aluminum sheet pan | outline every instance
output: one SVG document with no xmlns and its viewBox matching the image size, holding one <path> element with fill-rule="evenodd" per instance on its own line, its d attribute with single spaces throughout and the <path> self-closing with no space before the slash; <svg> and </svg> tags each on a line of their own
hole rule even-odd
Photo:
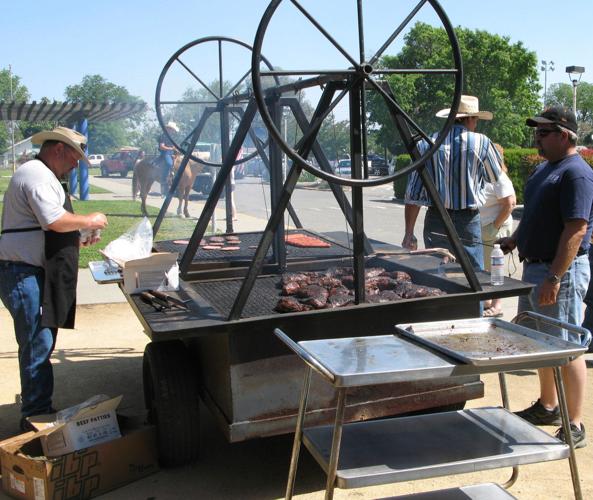
<svg viewBox="0 0 593 500">
<path fill-rule="evenodd" d="M 433 348 L 463 362 L 477 366 L 506 365 L 528 361 L 550 360 L 555 359 L 561 360 L 584 353 L 586 349 L 576 344 L 512 323 L 494 318 L 479 318 L 475 319 L 405 324 L 396 324 L 396 329 L 400 334 Z"/>
<path fill-rule="evenodd" d="M 91 272 L 92 276 L 97 283 L 102 284 L 117 283 L 124 280 L 118 265 L 114 263 L 103 261 L 90 261 L 88 265 Z"/>
</svg>

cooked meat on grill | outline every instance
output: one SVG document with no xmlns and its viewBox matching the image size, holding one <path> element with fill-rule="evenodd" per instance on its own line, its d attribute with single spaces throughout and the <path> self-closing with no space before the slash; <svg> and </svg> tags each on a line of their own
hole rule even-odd
<svg viewBox="0 0 593 500">
<path fill-rule="evenodd" d="M 296 298 L 292 297 L 282 297 L 278 302 L 275 308 L 276 312 L 299 312 L 304 311 L 311 310 L 311 307 L 305 304 L 300 303 Z"/>
<path fill-rule="evenodd" d="M 281 277 L 282 296 L 290 301 L 280 300 L 276 308 L 278 312 L 291 312 L 316 309 L 343 307 L 354 303 L 354 279 L 352 267 L 337 267 L 329 269 L 325 273 L 313 272 L 287 273 Z M 412 283 L 409 273 L 398 271 L 386 271 L 382 268 L 369 268 L 365 273 L 365 294 L 367 303 L 383 303 L 412 298 L 436 296 L 445 294 L 440 289 Z"/>
<path fill-rule="evenodd" d="M 296 291 L 295 295 L 300 298 L 308 298 L 317 297 L 325 295 L 325 301 L 329 295 L 328 290 L 318 285 L 314 284 L 308 285 L 303 285 Z"/>
<path fill-rule="evenodd" d="M 329 248 L 331 245 L 327 242 L 315 237 L 299 233 L 294 234 L 290 234 L 285 236 L 285 240 L 287 244 L 292 245 L 297 247 L 308 248 Z"/>
<path fill-rule="evenodd" d="M 332 308 L 342 307 L 350 304 L 354 303 L 354 297 L 346 293 L 336 293 L 328 297 L 327 303 L 327 307 Z"/>
<path fill-rule="evenodd" d="M 386 276 L 401 282 L 405 281 L 409 282 L 413 281 L 412 280 L 411 276 L 407 273 L 402 271 L 385 271 L 379 276 Z"/>
<path fill-rule="evenodd" d="M 433 296 L 438 296 L 446 294 L 441 290 L 437 288 L 406 282 L 407 283 L 400 283 L 394 291 L 406 299 L 411 298 L 417 298 Z"/>
<path fill-rule="evenodd" d="M 224 247 L 221 247 L 220 250 L 223 251 L 236 251 L 240 250 L 240 247 L 238 246 L 228 246 Z"/>
<path fill-rule="evenodd" d="M 224 243 L 225 241 L 224 237 L 217 236 L 213 236 L 208 238 L 209 243 Z"/>
</svg>

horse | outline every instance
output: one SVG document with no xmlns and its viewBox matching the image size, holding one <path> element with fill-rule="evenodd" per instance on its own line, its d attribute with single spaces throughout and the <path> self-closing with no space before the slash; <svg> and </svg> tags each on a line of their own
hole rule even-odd
<svg viewBox="0 0 593 500">
<path fill-rule="evenodd" d="M 134 201 L 138 193 L 139 193 L 141 201 L 141 213 L 145 216 L 149 217 L 146 208 L 146 199 L 152 185 L 156 181 L 160 181 L 162 168 L 160 164 L 153 159 L 144 158 L 136 163 L 133 170 L 132 187 L 132 197 Z"/>
<path fill-rule="evenodd" d="M 186 166 L 180 179 L 177 188 L 176 194 L 178 198 L 179 202 L 177 210 L 177 215 L 180 217 L 190 217 L 188 209 L 189 196 L 195 180 L 198 174 L 204 169 L 204 165 L 191 159 Z M 174 158 L 174 163 L 171 172 L 172 178 L 178 170 L 183 159 L 183 155 L 177 153 Z M 182 212 L 182 203 L 184 202 L 183 215 Z"/>
</svg>

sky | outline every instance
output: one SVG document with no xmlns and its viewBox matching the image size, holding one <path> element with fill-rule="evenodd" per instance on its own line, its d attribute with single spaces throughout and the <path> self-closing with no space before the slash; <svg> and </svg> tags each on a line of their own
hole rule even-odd
<svg viewBox="0 0 593 500">
<path fill-rule="evenodd" d="M 215 36 L 230 37 L 252 45 L 261 19 L 269 0 L 171 0 L 167 2 L 154 0 L 99 0 L 92 2 L 57 0 L 50 2 L 27 0 L 3 0 L 2 5 L 2 27 L 0 31 L 0 69 L 10 66 L 28 88 L 33 101 L 45 97 L 62 101 L 66 86 L 80 83 L 86 74 L 99 74 L 111 82 L 125 86 L 131 94 L 141 97 L 152 107 L 158 78 L 166 62 L 179 49 L 193 40 Z M 575 0 L 563 2 L 547 0 L 441 0 L 441 4 L 453 26 L 483 30 L 508 37 L 512 43 L 522 42 L 529 50 L 536 52 L 538 60 L 554 61 L 555 72 L 548 71 L 547 84 L 570 82 L 564 68 L 571 65 L 585 66 L 583 81 L 593 82 L 593 47 L 591 31 L 593 16 L 593 0 Z M 288 68 L 346 68 L 345 59 L 317 33 L 288 0 L 284 0 L 272 18 L 264 39 L 263 53 L 273 65 Z M 321 24 L 353 54 L 357 54 L 355 0 L 300 0 Z M 417 2 L 406 0 L 364 0 L 365 40 L 370 51 L 379 47 L 386 36 L 395 29 Z M 228 50 L 222 57 L 228 75 L 242 75 L 249 67 L 249 51 L 237 45 L 238 50 Z M 216 58 L 216 50 L 208 50 L 208 42 L 200 45 L 204 55 L 197 50 L 192 70 L 207 81 Z M 175 94 L 184 84 L 175 80 L 172 68 L 160 91 Z M 440 25 L 431 8 L 424 7 L 418 19 Z M 540 71 L 542 88 L 545 74 Z"/>
</svg>

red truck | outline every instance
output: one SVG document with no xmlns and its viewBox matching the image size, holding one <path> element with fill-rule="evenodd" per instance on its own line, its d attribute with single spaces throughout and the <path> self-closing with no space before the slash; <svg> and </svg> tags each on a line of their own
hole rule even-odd
<svg viewBox="0 0 593 500">
<path fill-rule="evenodd" d="M 132 172 L 136 162 L 144 156 L 143 152 L 139 148 L 133 147 L 124 147 L 107 158 L 100 163 L 101 177 L 107 177 L 115 173 L 119 174 L 122 177 L 126 177 L 131 170 Z"/>
</svg>

